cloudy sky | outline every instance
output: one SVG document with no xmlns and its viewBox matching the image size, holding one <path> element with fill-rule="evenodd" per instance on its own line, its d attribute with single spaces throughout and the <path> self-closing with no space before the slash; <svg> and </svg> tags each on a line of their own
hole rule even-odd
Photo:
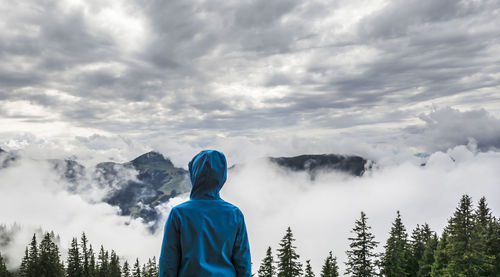
<svg viewBox="0 0 500 277">
<path fill-rule="evenodd" d="M 360 143 L 382 144 L 412 136 L 411 145 L 418 152 L 425 149 L 416 135 L 428 132 L 433 139 L 441 140 L 434 149 L 465 142 L 470 133 L 462 134 L 451 143 L 433 130 L 439 124 L 457 124 L 455 116 L 485 119 L 497 123 L 500 116 L 500 2 L 493 0 L 418 0 L 265 1 L 139 1 L 127 0 L 101 1 L 21 1 L 0 1 L 0 147 L 7 149 L 44 148 L 48 153 L 80 154 L 89 158 L 99 152 L 104 157 L 125 160 L 150 149 L 158 149 L 182 163 L 203 147 L 219 147 L 234 153 L 235 161 L 244 156 L 245 145 L 268 145 L 262 155 L 284 144 L 275 154 L 295 154 L 299 152 L 330 152 L 345 149 L 332 146 L 332 141 L 356 140 Z M 490 136 L 498 134 L 498 130 L 490 130 Z"/>
<path fill-rule="evenodd" d="M 366 210 L 379 240 L 383 242 L 397 209 L 401 211 L 409 230 L 427 220 L 434 230 L 441 230 L 462 193 L 469 193 L 476 200 L 486 194 L 495 213 L 499 213 L 500 116 L 500 2 L 496 0 L 381 0 L 297 1 L 291 0 L 221 1 L 183 0 L 161 1 L 132 0 L 88 1 L 70 0 L 14 1 L 0 0 L 0 149 L 19 151 L 30 157 L 73 158 L 86 165 L 107 160 L 125 162 L 147 151 L 157 150 L 171 158 L 176 166 L 185 167 L 192 156 L 205 147 L 223 150 L 230 164 L 248 161 L 248 166 L 228 178 L 225 196 L 246 211 L 255 261 L 259 261 L 268 245 L 278 241 L 288 224 L 296 231 L 303 257 L 312 258 L 316 270 L 329 249 L 343 262 L 350 228 L 361 209 Z M 57 230 L 67 245 L 80 230 L 87 230 L 95 242 L 105 242 L 125 255 L 146 257 L 158 250 L 161 234 L 149 235 L 139 221 L 125 228 L 123 223 L 131 219 L 116 216 L 116 210 L 108 205 L 88 203 L 78 196 L 60 190 L 53 172 L 34 158 L 0 172 L 0 208 L 20 211 L 1 216 L 0 222 Z M 304 153 L 328 153 L 357 154 L 376 161 L 377 165 L 369 175 L 358 179 L 327 173 L 312 184 L 300 173 L 290 175 L 254 159 L 267 155 L 284 156 Z M 32 234 L 27 230 L 19 239 L 12 256 L 20 259 L 22 247 Z M 415 153 L 429 153 L 428 165 L 423 169 L 415 159 Z M 116 232 L 141 244 L 126 246 Z M 323 243 L 333 235 L 337 239 L 328 245 Z M 324 211 L 331 211 L 326 224 Z"/>
</svg>

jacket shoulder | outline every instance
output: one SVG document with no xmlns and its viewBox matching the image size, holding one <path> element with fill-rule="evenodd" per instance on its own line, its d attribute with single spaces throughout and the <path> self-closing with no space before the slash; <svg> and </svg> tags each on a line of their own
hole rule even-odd
<svg viewBox="0 0 500 277">
<path fill-rule="evenodd" d="M 223 200 L 222 201 L 227 208 L 230 209 L 236 214 L 241 217 L 243 217 L 243 214 L 241 210 L 235 205 L 230 203 Z"/>
</svg>

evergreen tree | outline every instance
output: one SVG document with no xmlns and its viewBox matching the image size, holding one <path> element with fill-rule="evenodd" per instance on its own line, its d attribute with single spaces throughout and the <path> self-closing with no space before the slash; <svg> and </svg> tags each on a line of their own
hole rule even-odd
<svg viewBox="0 0 500 277">
<path fill-rule="evenodd" d="M 114 250 L 112 250 L 111 253 L 109 265 L 109 272 L 108 277 L 121 277 L 121 271 L 119 259 Z"/>
<path fill-rule="evenodd" d="M 495 268 L 494 264 L 495 258 L 495 254 L 492 250 L 493 240 L 493 221 L 490 210 L 486 202 L 486 198 L 482 197 L 475 212 L 475 220 L 472 234 L 471 243 L 472 259 L 476 261 L 476 271 L 479 276 L 493 276 Z"/>
<path fill-rule="evenodd" d="M 494 218 L 492 219 L 491 232 L 491 239 L 489 245 L 489 254 L 493 256 L 494 258 L 494 266 L 492 276 L 500 276 L 500 219 L 498 220 Z"/>
<path fill-rule="evenodd" d="M 152 260 L 152 265 L 151 265 L 153 272 L 153 276 L 156 277 L 159 275 L 159 269 L 156 261 L 156 257 L 154 256 Z"/>
<path fill-rule="evenodd" d="M 410 247 L 410 251 L 408 259 L 408 264 L 407 268 L 408 276 L 415 277 L 418 275 L 426 247 L 432 237 L 432 231 L 428 224 L 426 223 L 422 226 L 417 225 L 417 228 L 414 229 L 411 238 Z M 434 258 L 431 259 L 434 260 Z"/>
<path fill-rule="evenodd" d="M 107 250 L 106 252 L 101 244 L 101 248 L 98 257 L 99 264 L 98 269 L 98 276 L 101 277 L 107 277 L 108 275 L 108 255 Z"/>
<path fill-rule="evenodd" d="M 132 274 L 133 277 L 141 277 L 141 271 L 140 264 L 138 259 L 136 259 L 136 264 L 135 262 Z"/>
<path fill-rule="evenodd" d="M 11 275 L 7 269 L 4 259 L 0 252 L 0 277 L 10 277 Z"/>
<path fill-rule="evenodd" d="M 436 234 L 434 233 L 429 239 L 426 244 L 425 247 L 424 252 L 421 259 L 420 258 L 419 265 L 417 275 L 417 277 L 431 277 L 431 269 L 434 262 L 434 254 L 436 250 L 438 242 L 438 239 Z"/>
<path fill-rule="evenodd" d="M 60 258 L 59 250 L 54 240 L 54 233 L 46 233 L 40 244 L 39 248 L 40 252 L 39 267 L 39 272 L 41 277 L 59 277 L 64 275 L 64 269 L 61 263 Z"/>
<path fill-rule="evenodd" d="M 29 252 L 28 247 L 26 247 L 25 252 L 25 254 L 22 260 L 19 270 L 19 276 L 22 277 L 27 277 L 28 275 L 28 270 L 29 256 Z"/>
<path fill-rule="evenodd" d="M 82 277 L 81 259 L 78 245 L 77 238 L 73 238 L 72 241 L 70 248 L 68 251 L 67 265 L 66 276 L 71 277 Z"/>
<path fill-rule="evenodd" d="M 385 252 L 383 255 L 381 263 L 382 268 L 381 272 L 384 276 L 391 277 L 400 277 L 409 276 L 408 269 L 407 271 L 409 252 L 409 247 L 406 230 L 402 222 L 400 213 L 401 212 L 397 211 L 397 216 L 392 226 L 389 237 L 386 243 L 385 248 Z"/>
<path fill-rule="evenodd" d="M 293 245 L 294 238 L 290 227 L 288 227 L 285 235 L 282 239 L 280 243 L 280 247 L 277 251 L 278 261 L 277 273 L 278 277 L 291 277 L 300 276 L 302 273 L 302 265 L 299 260 L 300 256 L 295 252 L 296 246 Z"/>
<path fill-rule="evenodd" d="M 447 246 L 447 251 L 450 258 L 446 271 L 451 275 L 456 276 L 466 276 L 470 277 L 479 276 L 486 261 L 479 252 L 475 251 L 474 247 L 475 239 L 474 240 L 475 218 L 472 206 L 472 200 L 468 195 L 464 195 L 461 199 L 459 205 L 455 211 L 453 216 L 449 221 L 448 227 L 449 233 L 449 242 Z"/>
<path fill-rule="evenodd" d="M 91 244 L 90 243 L 88 252 L 89 262 L 89 277 L 96 277 L 97 275 L 97 268 L 95 259 L 95 255 Z"/>
<path fill-rule="evenodd" d="M 304 277 L 315 277 L 315 275 L 312 270 L 312 268 L 310 264 L 310 260 L 306 260 L 306 264 Z"/>
<path fill-rule="evenodd" d="M 122 268 L 122 277 L 131 277 L 131 275 L 129 265 L 127 261 L 125 261 Z"/>
<path fill-rule="evenodd" d="M 142 276 L 143 277 L 150 277 L 148 274 L 146 267 L 146 264 L 143 264 L 141 272 Z"/>
<path fill-rule="evenodd" d="M 258 272 L 258 276 L 261 277 L 274 277 L 276 273 L 276 268 L 274 264 L 274 259 L 273 259 L 271 247 L 268 247 L 265 258 L 263 259 L 259 269 Z"/>
<path fill-rule="evenodd" d="M 91 276 L 90 267 L 89 262 L 90 264 L 89 255 L 89 250 L 87 249 L 88 241 L 88 240 L 84 232 L 83 231 L 81 238 L 81 244 L 82 256 L 82 272 L 85 277 Z"/>
<path fill-rule="evenodd" d="M 475 216 L 476 223 L 476 227 L 478 227 L 484 231 L 488 230 L 492 221 L 491 211 L 488 206 L 485 197 L 482 197 L 479 202 L 476 211 L 476 218 Z"/>
<path fill-rule="evenodd" d="M 448 236 L 448 230 L 444 229 L 442 236 L 439 240 L 437 247 L 434 253 L 434 262 L 431 268 L 431 276 L 433 277 L 450 276 L 446 269 L 449 263 L 450 258 L 448 252 L 449 237 Z"/>
<path fill-rule="evenodd" d="M 373 252 L 378 243 L 373 239 L 375 239 L 374 235 L 370 231 L 371 227 L 367 225 L 367 218 L 365 213 L 361 211 L 361 215 L 360 219 L 355 221 L 355 226 L 351 232 L 355 234 L 355 236 L 349 238 L 350 242 L 350 250 L 346 251 L 348 260 L 346 263 L 346 273 L 351 276 L 358 277 L 370 277 L 376 275 L 377 254 Z"/>
<path fill-rule="evenodd" d="M 31 241 L 28 254 L 28 258 L 26 267 L 26 277 L 38 277 L 39 275 L 38 264 L 39 266 L 39 256 L 36 237 L 36 234 L 34 234 Z"/>
<path fill-rule="evenodd" d="M 154 256 L 153 259 L 148 259 L 148 261 L 146 267 L 146 273 L 143 272 L 143 277 L 157 277 L 158 275 L 158 271 L 156 263 L 156 259 Z"/>
<path fill-rule="evenodd" d="M 335 256 L 334 258 L 331 250 L 329 253 L 329 254 L 325 260 L 322 270 L 320 274 L 321 277 L 338 277 L 339 275 L 337 262 Z"/>
</svg>

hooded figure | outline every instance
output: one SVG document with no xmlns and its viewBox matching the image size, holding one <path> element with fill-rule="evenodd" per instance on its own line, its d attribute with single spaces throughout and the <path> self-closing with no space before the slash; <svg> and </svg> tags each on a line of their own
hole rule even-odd
<svg viewBox="0 0 500 277">
<path fill-rule="evenodd" d="M 192 187 L 189 200 L 172 208 L 165 225 L 164 235 L 159 263 L 159 277 L 191 276 L 196 277 L 201 276 L 205 277 L 212 276 L 228 277 L 239 276 L 251 277 L 251 264 L 249 244 L 243 214 L 237 207 L 221 199 L 219 192 L 226 180 L 227 166 L 225 157 L 222 153 L 212 150 L 205 150 L 196 155 L 189 164 L 189 171 Z"/>
</svg>

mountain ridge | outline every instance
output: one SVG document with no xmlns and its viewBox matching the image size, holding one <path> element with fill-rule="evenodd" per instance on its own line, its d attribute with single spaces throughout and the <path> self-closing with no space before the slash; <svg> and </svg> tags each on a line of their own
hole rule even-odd
<svg viewBox="0 0 500 277">
<path fill-rule="evenodd" d="M 51 159 L 47 161 L 52 164 L 54 170 L 60 174 L 62 179 L 66 180 L 69 185 L 67 189 L 73 193 L 78 193 L 79 190 L 96 185 L 107 192 L 102 201 L 120 208 L 120 214 L 142 219 L 146 222 L 152 223 L 155 229 L 161 214 L 158 209 L 159 206 L 177 195 L 189 192 L 191 188 L 187 170 L 175 166 L 169 158 L 156 151 L 151 151 L 138 156 L 127 162 L 120 163 L 111 161 L 98 163 L 92 168 L 88 168 L 72 159 Z M 369 161 L 359 156 L 355 156 L 331 154 L 306 154 L 292 157 L 265 157 L 272 163 L 291 171 L 305 171 L 314 179 L 319 172 L 326 171 L 339 171 L 353 176 L 360 177 L 370 165 Z M 8 155 L 6 160 L 16 160 L 17 156 L 1 149 L 0 156 Z"/>
</svg>

